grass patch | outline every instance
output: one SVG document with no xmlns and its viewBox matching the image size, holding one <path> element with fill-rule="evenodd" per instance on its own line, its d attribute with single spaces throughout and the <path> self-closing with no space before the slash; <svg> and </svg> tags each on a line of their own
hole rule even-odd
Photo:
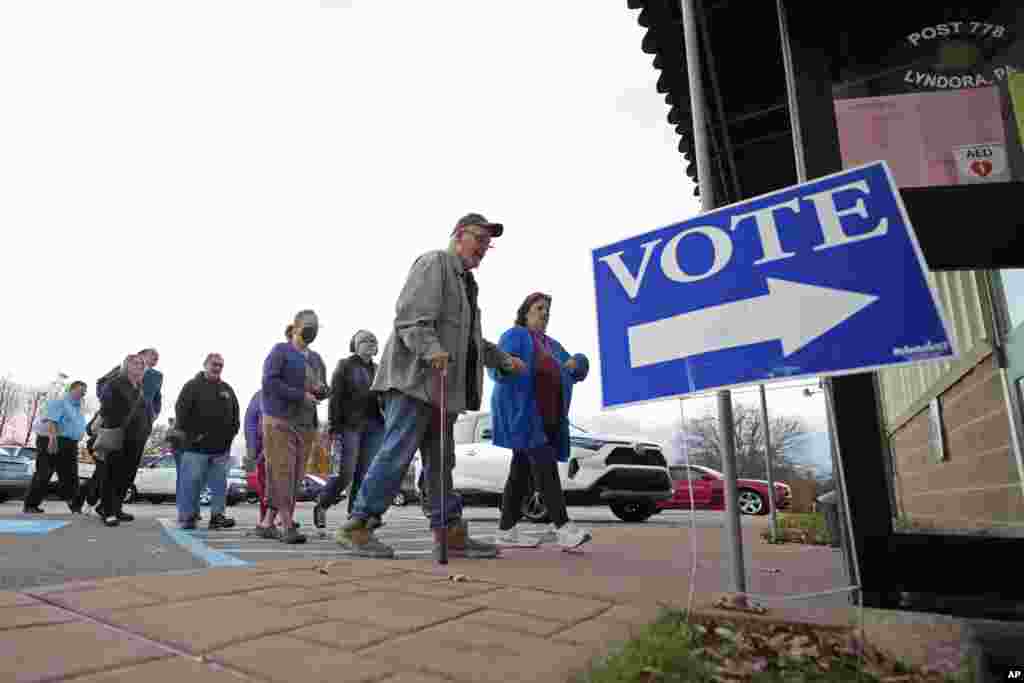
<svg viewBox="0 0 1024 683">
<path fill-rule="evenodd" d="M 777 518 L 777 543 L 802 543 L 818 545 L 831 545 L 832 537 L 823 513 L 778 513 Z M 770 529 L 766 529 L 760 533 L 762 538 L 770 542 L 771 538 Z"/>
<path fill-rule="evenodd" d="M 633 639 L 599 660 L 574 678 L 574 683 L 655 683 L 741 681 L 772 683 L 787 681 L 815 683 L 876 683 L 890 681 L 905 683 L 966 683 L 973 680 L 971 667 L 953 674 L 915 670 L 890 659 L 870 646 L 859 643 L 849 631 L 764 622 L 741 629 L 731 622 L 700 617 L 687 625 L 684 612 L 665 610 L 656 622 L 647 626 Z"/>
</svg>

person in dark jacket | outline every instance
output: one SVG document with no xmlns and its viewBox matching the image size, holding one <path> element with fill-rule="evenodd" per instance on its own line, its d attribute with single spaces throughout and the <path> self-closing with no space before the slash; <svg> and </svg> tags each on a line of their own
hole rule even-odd
<svg viewBox="0 0 1024 683">
<path fill-rule="evenodd" d="M 244 420 L 244 431 L 246 442 L 246 457 L 244 463 L 244 468 L 247 473 L 256 472 L 256 492 L 259 498 L 260 512 L 260 520 L 266 515 L 267 508 L 266 501 L 266 470 L 263 446 L 261 390 L 257 390 L 252 397 L 247 408 Z"/>
<path fill-rule="evenodd" d="M 125 428 L 122 450 L 114 452 L 96 452 L 97 461 L 94 484 L 99 501 L 95 510 L 106 526 L 116 526 L 123 521 L 132 521 L 133 517 L 122 512 L 121 506 L 127 486 L 127 477 L 131 470 L 130 457 L 144 445 L 148 420 L 145 410 L 142 383 L 145 366 L 143 359 L 136 355 L 130 355 L 124 360 L 122 373 L 105 383 L 100 396 L 101 405 L 99 415 L 103 428 Z"/>
<path fill-rule="evenodd" d="M 303 543 L 307 538 L 298 532 L 294 520 L 294 510 L 298 485 L 304 475 L 305 464 L 318 444 L 319 435 L 318 428 L 317 404 L 329 396 L 325 366 L 320 355 L 309 347 L 318 334 L 319 323 L 314 310 L 299 311 L 285 330 L 286 342 L 275 344 L 264 361 L 261 393 L 263 440 L 266 461 L 268 510 L 255 529 L 260 538 L 277 539 L 289 544 Z M 281 520 L 281 532 L 275 528 L 274 523 L 279 515 Z"/>
<path fill-rule="evenodd" d="M 380 444 L 384 433 L 384 419 L 378 394 L 370 391 L 378 367 L 372 360 L 378 349 L 377 339 L 369 330 L 359 330 L 350 341 L 351 357 L 340 360 L 332 376 L 329 421 L 333 456 L 338 468 L 337 474 L 331 477 L 321 493 L 314 508 L 314 522 L 318 529 L 326 527 L 326 510 L 339 501 L 343 491 L 351 484 L 348 500 L 348 510 L 350 514 L 361 480 Z"/>
<path fill-rule="evenodd" d="M 182 529 L 195 529 L 199 511 L 199 500 L 203 487 L 208 485 L 211 493 L 211 512 L 209 530 L 232 528 L 236 522 L 224 514 L 226 498 L 227 478 L 231 444 L 241 428 L 239 402 L 231 386 L 221 379 L 224 361 L 220 354 L 212 353 L 206 357 L 203 371 L 199 373 L 182 388 L 176 404 L 176 427 L 185 434 L 178 475 L 180 495 L 177 501 L 178 519 Z"/>
<path fill-rule="evenodd" d="M 141 385 L 145 407 L 146 420 L 142 427 L 139 437 L 133 444 L 135 451 L 125 453 L 125 460 L 121 482 L 123 489 L 120 493 L 122 501 L 126 497 L 128 490 L 134 483 L 153 426 L 162 409 L 162 392 L 163 374 L 154 368 L 159 361 L 159 354 L 155 348 L 146 348 L 134 355 L 143 361 L 145 368 Z M 97 381 L 96 396 L 102 400 L 107 383 L 122 374 L 124 367 L 116 366 Z M 89 429 L 90 436 L 87 445 L 91 453 L 95 430 Z M 90 485 L 86 492 L 90 496 L 94 496 L 95 492 Z M 122 512 L 123 521 L 129 521 L 130 515 Z M 95 502 L 91 499 L 90 504 Z"/>
</svg>

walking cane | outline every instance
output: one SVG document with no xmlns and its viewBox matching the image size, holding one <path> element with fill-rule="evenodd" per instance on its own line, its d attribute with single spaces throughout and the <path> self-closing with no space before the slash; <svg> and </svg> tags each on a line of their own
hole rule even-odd
<svg viewBox="0 0 1024 683">
<path fill-rule="evenodd" d="M 440 541 L 439 564 L 448 565 L 448 536 L 446 506 L 446 494 L 445 490 L 446 472 L 447 436 L 447 365 L 440 370 L 441 383 L 440 394 L 440 454 L 439 458 L 440 464 L 440 499 L 442 530 Z"/>
</svg>

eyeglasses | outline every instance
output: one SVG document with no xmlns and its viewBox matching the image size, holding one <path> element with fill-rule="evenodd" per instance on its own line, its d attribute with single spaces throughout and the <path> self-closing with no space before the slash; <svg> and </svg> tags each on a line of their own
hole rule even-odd
<svg viewBox="0 0 1024 683">
<path fill-rule="evenodd" d="M 472 235 L 477 242 L 479 244 L 486 250 L 488 250 L 495 247 L 491 243 L 491 238 L 473 230 L 465 230 L 465 233 Z"/>
</svg>

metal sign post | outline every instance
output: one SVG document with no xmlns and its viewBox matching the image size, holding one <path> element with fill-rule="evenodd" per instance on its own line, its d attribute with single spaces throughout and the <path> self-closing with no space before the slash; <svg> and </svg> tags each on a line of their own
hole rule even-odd
<svg viewBox="0 0 1024 683">
<path fill-rule="evenodd" d="M 706 102 L 703 89 L 701 50 L 698 41 L 698 26 L 694 0 L 681 0 L 681 6 L 693 126 L 694 150 L 698 176 L 698 183 L 703 213 L 715 209 L 714 185 L 706 129 Z M 745 603 L 746 580 L 742 547 L 741 522 L 738 510 L 732 401 L 731 392 L 722 390 L 718 394 L 718 418 L 722 448 L 722 467 L 725 480 L 726 523 L 733 582 L 732 588 L 741 603 Z"/>
<path fill-rule="evenodd" d="M 765 446 L 766 470 L 769 492 L 770 534 L 771 542 L 776 543 L 777 525 L 775 496 L 776 496 L 773 471 L 773 459 L 770 430 L 768 415 L 765 386 L 761 383 L 760 390 L 761 412 Z"/>
</svg>

